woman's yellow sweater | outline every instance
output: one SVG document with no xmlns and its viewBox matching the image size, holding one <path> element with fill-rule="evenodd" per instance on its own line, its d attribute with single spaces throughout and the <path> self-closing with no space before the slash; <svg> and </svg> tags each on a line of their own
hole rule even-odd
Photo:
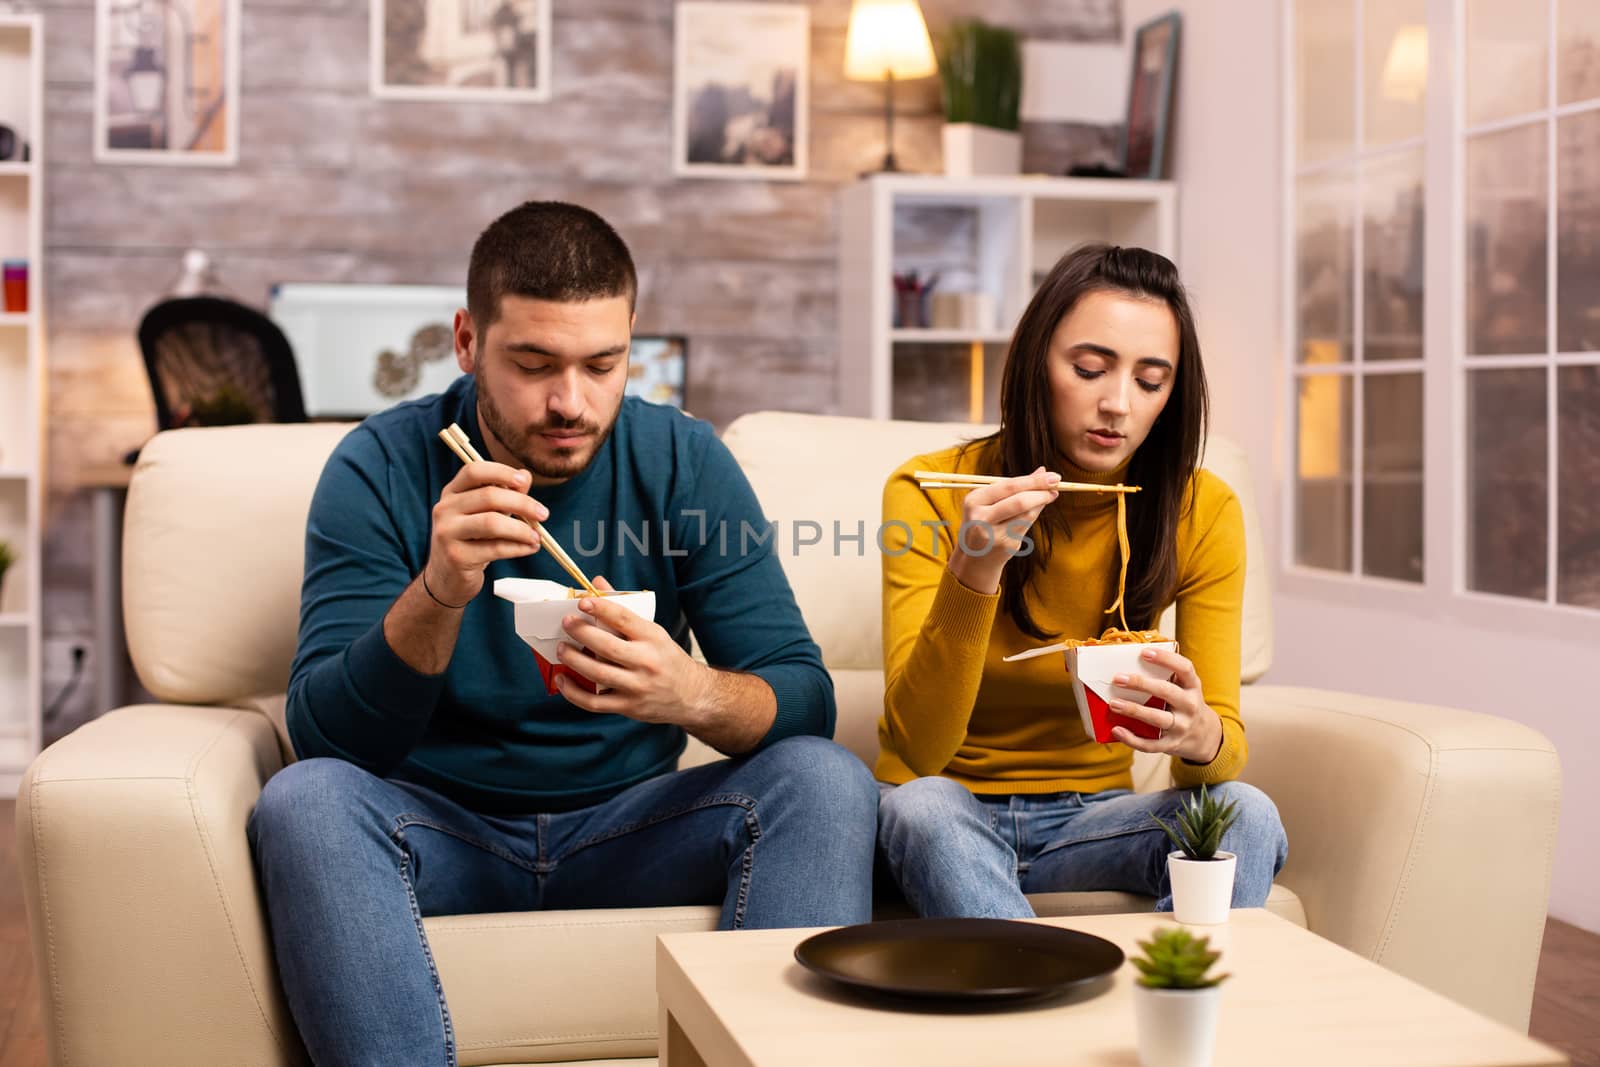
<svg viewBox="0 0 1600 1067">
<path fill-rule="evenodd" d="M 943 775 L 980 794 L 1041 793 L 1131 788 L 1131 749 L 1121 743 L 1098 744 L 1084 733 L 1060 655 L 1003 664 L 1002 657 L 1043 643 L 1021 632 L 999 608 L 999 596 L 976 593 L 953 578 L 947 566 L 961 520 L 961 491 L 919 488 L 913 470 L 977 473 L 981 447 L 955 448 L 910 459 L 890 477 L 884 491 L 883 615 L 886 689 L 876 776 L 896 785 L 920 776 Z M 1245 559 L 1242 511 L 1232 491 L 1218 478 L 1202 470 L 1178 528 L 1176 597 L 1178 650 L 1195 664 L 1206 702 L 1221 718 L 1224 738 L 1216 758 L 1203 766 L 1172 758 L 1173 778 L 1180 788 L 1233 779 L 1243 770 L 1248 750 L 1239 711 L 1240 632 Z M 1068 509 L 1072 537 L 1056 539 L 1046 571 L 1036 576 L 1027 594 L 1034 621 L 1058 639 L 1096 637 L 1118 619 L 1103 612 L 1116 600 L 1117 523 L 1114 494 L 1064 493 L 1051 507 Z M 1062 467 L 1063 479 L 1110 484 L 1121 480 L 1126 470 L 1098 474 Z"/>
</svg>

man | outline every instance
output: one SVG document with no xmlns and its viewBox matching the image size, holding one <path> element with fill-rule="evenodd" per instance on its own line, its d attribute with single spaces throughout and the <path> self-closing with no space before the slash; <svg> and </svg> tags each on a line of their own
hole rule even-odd
<svg viewBox="0 0 1600 1067">
<path fill-rule="evenodd" d="M 468 272 L 468 307 L 454 318 L 455 351 L 463 374 L 447 391 L 371 417 L 339 444 L 323 473 L 309 512 L 301 625 L 286 714 L 299 761 L 269 781 L 248 825 L 285 992 L 302 1037 L 317 1064 L 454 1064 L 455 1034 L 420 919 L 434 914 L 720 902 L 722 928 L 845 924 L 869 919 L 876 790 L 864 765 L 832 742 L 833 689 L 768 540 L 739 535 L 768 528 L 746 479 L 707 424 L 624 395 L 637 276 L 624 241 L 597 215 L 566 203 L 526 203 L 497 220 L 476 241 Z M 616 588 L 655 590 L 656 619 L 642 619 L 602 597 L 577 600 L 564 625 L 587 649 L 565 648 L 548 697 L 535 656 L 514 631 L 511 605 L 491 594 L 496 577 L 568 578 L 539 544 L 535 519 L 591 574 L 604 574 Z M 674 769 L 689 733 L 731 757 L 683 772 Z M 485 460 L 463 465 L 435 436 L 455 421 Z M 712 668 L 689 658 L 691 628 Z"/>
</svg>

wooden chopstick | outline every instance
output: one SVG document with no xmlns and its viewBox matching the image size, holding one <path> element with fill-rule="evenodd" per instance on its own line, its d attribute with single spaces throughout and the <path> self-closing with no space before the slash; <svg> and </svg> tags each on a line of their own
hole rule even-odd
<svg viewBox="0 0 1600 1067">
<path fill-rule="evenodd" d="M 540 522 L 535 520 L 528 523 L 539 535 L 543 546 L 562 568 L 590 594 L 596 596 L 603 595 Z M 440 431 L 438 435 L 464 463 L 481 462 L 482 458 L 457 424 L 453 423 L 448 427 Z M 522 521 L 528 522 L 520 516 L 513 516 Z"/>
<path fill-rule="evenodd" d="M 925 489 L 946 488 L 970 490 L 1007 479 L 995 476 L 917 470 L 912 473 L 918 479 L 920 487 Z M 1053 488 L 1062 491 L 1125 493 L 1139 492 L 1141 487 L 1119 484 L 1105 485 L 1067 481 L 1062 481 Z"/>
</svg>

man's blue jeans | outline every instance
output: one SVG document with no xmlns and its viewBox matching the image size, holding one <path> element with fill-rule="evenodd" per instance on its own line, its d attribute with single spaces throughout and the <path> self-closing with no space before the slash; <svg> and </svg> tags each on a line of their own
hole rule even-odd
<svg viewBox="0 0 1600 1067">
<path fill-rule="evenodd" d="M 755 754 L 660 776 L 593 807 L 563 814 L 479 815 L 425 788 L 374 776 L 343 760 L 319 758 L 292 764 L 268 781 L 247 827 L 270 920 L 280 978 L 293 1016 L 314 1063 L 341 1066 L 455 1065 L 455 1034 L 421 921 L 424 916 L 531 910 L 700 904 L 720 905 L 724 929 L 849 924 L 869 920 L 877 790 L 865 765 L 845 750 L 821 738 L 795 736 Z"/>
<path fill-rule="evenodd" d="M 1173 826 L 1172 814 L 1189 791 L 1173 789 L 1146 795 L 1116 789 L 1088 794 L 1071 793 L 977 796 L 954 780 L 924 776 L 900 786 L 881 785 L 879 846 L 888 871 L 915 912 L 924 917 L 1032 918 L 1034 913 L 1024 894 L 1063 891 L 1120 891 L 1157 897 L 1157 911 L 1172 910 L 1166 857 L 1175 847 L 1151 817 L 1152 812 Z M 1237 855 L 1233 907 L 1261 907 L 1287 855 L 1287 842 L 1276 807 L 1262 791 L 1237 781 L 1207 787 L 1210 795 L 1238 802 L 1238 819 L 1223 838 L 1221 848 Z"/>
</svg>

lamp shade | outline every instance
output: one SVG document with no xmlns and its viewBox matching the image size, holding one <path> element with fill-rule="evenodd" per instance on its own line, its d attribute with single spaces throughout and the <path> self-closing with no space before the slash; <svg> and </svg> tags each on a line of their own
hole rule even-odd
<svg viewBox="0 0 1600 1067">
<path fill-rule="evenodd" d="M 916 0 L 854 0 L 847 33 L 845 75 L 851 80 L 880 81 L 891 75 L 897 80 L 925 77 L 936 73 L 937 67 L 928 30 Z"/>
<path fill-rule="evenodd" d="M 1385 98 L 1408 103 L 1416 103 L 1422 99 L 1426 88 L 1428 69 L 1428 40 L 1426 27 L 1421 25 L 1408 25 L 1400 28 L 1393 39 L 1388 53 L 1382 78 L 1382 90 Z"/>
</svg>

